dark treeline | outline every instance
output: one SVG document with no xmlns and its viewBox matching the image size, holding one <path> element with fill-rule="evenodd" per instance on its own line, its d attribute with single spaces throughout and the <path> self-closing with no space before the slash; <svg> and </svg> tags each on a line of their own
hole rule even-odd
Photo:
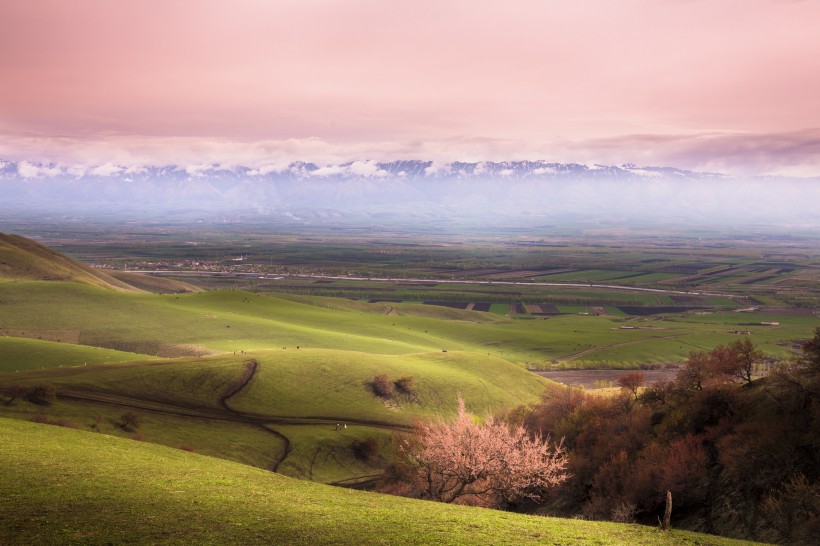
<svg viewBox="0 0 820 546">
<path fill-rule="evenodd" d="M 658 524 L 665 511 L 668 491 L 673 499 L 672 526 L 727 536 L 792 544 L 814 544 L 820 532 L 820 327 L 795 358 L 777 365 L 763 378 L 754 376 L 767 360 L 748 337 L 709 351 L 692 352 L 673 380 L 643 388 L 643 372 L 629 371 L 619 378 L 620 394 L 607 396 L 556 385 L 545 392 L 540 403 L 518 407 L 502 417 L 511 427 L 534 440 L 551 436 L 557 443 L 554 451 L 562 460 L 562 477 L 545 490 L 535 482 L 522 489 L 530 497 L 484 503 L 476 493 L 448 501 L 569 517 Z M 478 426 L 474 432 L 450 435 L 458 448 L 443 451 L 440 471 L 462 488 L 485 487 L 497 477 L 484 467 L 501 459 L 477 457 Z M 381 485 L 381 491 L 424 498 L 429 485 L 442 483 L 413 457 L 404 457 L 391 465 Z M 419 439 L 399 437 L 397 445 L 406 447 Z M 509 477 L 516 466 L 502 467 L 498 476 Z M 502 419 L 485 422 L 485 428 L 496 426 Z"/>
<path fill-rule="evenodd" d="M 588 394 L 581 390 L 556 387 L 546 392 L 541 403 L 516 409 L 508 418 L 525 426 L 531 432 L 564 439 L 571 476 L 540 509 L 557 515 L 579 515 L 589 518 L 657 524 L 663 510 L 667 490 L 674 494 L 673 526 L 738 537 L 788 543 L 813 543 L 820 534 L 820 333 L 820 327 L 799 356 L 775 368 L 766 378 L 754 379 L 753 372 L 763 357 L 748 338 L 707 352 L 692 352 L 674 380 L 643 389 L 641 372 L 631 372 L 620 379 L 621 393 L 613 398 Z"/>
</svg>

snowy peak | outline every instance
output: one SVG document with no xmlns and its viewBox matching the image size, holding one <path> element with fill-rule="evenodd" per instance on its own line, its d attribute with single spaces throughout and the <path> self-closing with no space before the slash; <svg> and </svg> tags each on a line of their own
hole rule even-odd
<svg viewBox="0 0 820 546">
<path fill-rule="evenodd" d="M 166 180 L 171 181 L 211 179 L 232 180 L 249 178 L 304 180 L 311 179 L 399 179 L 410 180 L 427 178 L 442 179 L 464 179 L 479 178 L 513 179 L 534 178 L 603 179 L 668 178 L 687 179 L 722 176 L 712 173 L 702 173 L 667 167 L 641 167 L 631 164 L 616 166 L 590 165 L 541 161 L 463 162 L 446 163 L 414 160 L 383 162 L 365 160 L 325 165 L 304 162 L 270 163 L 254 166 L 209 164 L 152 166 L 127 166 L 110 163 L 92 166 L 74 166 L 23 161 L 18 163 L 0 160 L 0 178 L 37 179 L 71 178 L 76 179 L 119 179 L 126 182 L 142 180 Z"/>
</svg>

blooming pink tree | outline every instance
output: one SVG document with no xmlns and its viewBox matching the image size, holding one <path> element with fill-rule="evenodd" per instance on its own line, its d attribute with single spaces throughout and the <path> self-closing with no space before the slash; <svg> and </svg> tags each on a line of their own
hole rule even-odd
<svg viewBox="0 0 820 546">
<path fill-rule="evenodd" d="M 416 425 L 416 435 L 401 445 L 401 451 L 415 472 L 414 478 L 424 497 L 441 502 L 466 501 L 489 506 L 499 506 L 505 503 L 513 503 L 525 498 L 540 500 L 546 489 L 561 483 L 568 478 L 566 453 L 562 442 L 551 445 L 548 437 L 531 437 L 522 426 L 513 427 L 490 418 L 482 425 L 476 424 L 471 415 L 466 412 L 463 400 L 459 398 L 458 417 L 452 422 L 420 423 Z"/>
</svg>

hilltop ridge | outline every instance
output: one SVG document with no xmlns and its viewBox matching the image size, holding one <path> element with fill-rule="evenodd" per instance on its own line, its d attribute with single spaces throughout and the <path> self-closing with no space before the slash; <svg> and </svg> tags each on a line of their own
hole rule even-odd
<svg viewBox="0 0 820 546">
<path fill-rule="evenodd" d="M 135 292 L 143 292 L 138 288 L 100 271 L 95 270 L 45 246 L 23 236 L 0 233 L 0 279 L 21 280 L 66 281 L 106 288 L 118 291 Z"/>
<path fill-rule="evenodd" d="M 90 267 L 33 240 L 19 235 L 0 233 L 0 279 L 11 280 L 56 281 L 78 283 L 123 292 L 191 292 L 200 291 L 196 286 L 168 279 L 157 279 L 136 273 L 106 272 Z"/>
</svg>

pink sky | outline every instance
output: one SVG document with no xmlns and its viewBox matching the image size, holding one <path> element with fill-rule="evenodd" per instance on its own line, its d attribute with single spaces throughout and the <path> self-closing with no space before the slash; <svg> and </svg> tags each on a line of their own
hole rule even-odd
<svg viewBox="0 0 820 546">
<path fill-rule="evenodd" d="M 272 160 L 424 159 L 459 160 L 537 159 L 607 163 L 629 162 L 738 173 L 820 174 L 820 2 L 805 0 L 584 0 L 481 1 L 283 0 L 274 1 L 150 0 L 127 2 L 103 0 L 3 0 L 0 4 L 0 158 L 80 163 L 203 162 L 259 164 Z"/>
</svg>

